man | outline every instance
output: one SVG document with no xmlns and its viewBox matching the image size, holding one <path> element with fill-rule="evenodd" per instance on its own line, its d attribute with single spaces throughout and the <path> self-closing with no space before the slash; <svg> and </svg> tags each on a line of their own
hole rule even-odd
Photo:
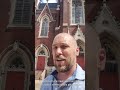
<svg viewBox="0 0 120 90">
<path fill-rule="evenodd" d="M 85 73 L 83 69 L 82 71 L 82 69 L 76 62 L 76 56 L 79 55 L 79 48 L 77 46 L 76 40 L 70 35 L 66 33 L 61 33 L 59 34 L 54 38 L 52 46 L 52 52 L 54 64 L 56 68 L 56 70 L 52 72 L 49 76 L 47 76 L 43 82 L 40 90 L 85 90 Z"/>
</svg>

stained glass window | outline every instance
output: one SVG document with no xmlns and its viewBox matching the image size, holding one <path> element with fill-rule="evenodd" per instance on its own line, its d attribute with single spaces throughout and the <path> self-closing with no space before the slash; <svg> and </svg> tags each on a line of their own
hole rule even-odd
<svg viewBox="0 0 120 90">
<path fill-rule="evenodd" d="M 83 11 L 83 7 L 82 2 L 81 0 L 73 0 L 72 3 L 72 22 L 73 24 L 77 24 L 84 23 Z"/>
<path fill-rule="evenodd" d="M 41 32 L 40 36 L 47 36 L 48 34 L 49 25 L 49 21 L 46 17 L 45 19 L 43 19 L 41 30 Z"/>
</svg>

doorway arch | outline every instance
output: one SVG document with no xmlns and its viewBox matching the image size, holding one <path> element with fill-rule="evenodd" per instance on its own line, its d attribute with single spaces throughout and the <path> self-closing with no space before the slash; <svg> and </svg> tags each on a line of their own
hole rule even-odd
<svg viewBox="0 0 120 90">
<path fill-rule="evenodd" d="M 0 59 L 1 59 L 0 66 L 1 71 L 0 74 L 0 84 L 1 82 L 0 90 L 13 90 L 13 89 L 17 90 L 21 89 L 19 90 L 29 90 L 30 80 L 31 73 L 33 72 L 33 68 L 34 64 L 33 66 L 34 61 L 32 60 L 34 60 L 32 55 L 28 48 L 24 46 L 24 45 L 17 41 L 15 41 L 15 42 L 7 47 L 2 53 Z M 21 84 L 23 86 L 18 86 Z M 9 86 L 13 86 L 11 87 L 9 89 Z M 11 80 L 13 81 L 11 84 Z"/>
<path fill-rule="evenodd" d="M 106 90 L 114 90 L 112 89 L 117 90 L 119 90 L 120 88 L 119 86 L 120 82 L 120 66 L 119 68 L 120 63 L 120 59 L 119 56 L 120 58 L 119 52 L 120 54 L 120 48 L 119 50 L 120 46 L 120 43 L 114 35 L 112 35 L 108 32 L 105 31 L 103 32 L 99 35 L 100 37 L 101 44 L 102 48 L 105 48 L 106 54 L 106 59 L 105 68 L 104 70 L 100 72 L 100 88 L 102 88 Z M 106 82 L 109 82 L 109 86 L 105 85 Z"/>
</svg>

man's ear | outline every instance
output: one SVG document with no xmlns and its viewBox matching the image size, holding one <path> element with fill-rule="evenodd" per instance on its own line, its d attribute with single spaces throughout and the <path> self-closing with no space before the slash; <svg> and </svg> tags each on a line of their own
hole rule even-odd
<svg viewBox="0 0 120 90">
<path fill-rule="evenodd" d="M 76 56 L 78 56 L 80 51 L 79 52 L 79 47 L 77 47 L 76 52 Z"/>
</svg>

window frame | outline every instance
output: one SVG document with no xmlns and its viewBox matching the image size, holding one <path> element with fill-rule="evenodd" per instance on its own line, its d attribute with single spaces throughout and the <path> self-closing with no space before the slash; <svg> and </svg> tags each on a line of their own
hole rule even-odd
<svg viewBox="0 0 120 90">
<path fill-rule="evenodd" d="M 32 28 L 32 22 L 31 24 L 32 19 L 33 9 L 33 0 L 29 0 L 29 2 L 28 2 L 30 5 L 29 4 L 30 8 L 29 6 L 30 11 L 28 12 L 30 12 L 29 16 L 30 14 L 29 18 L 29 22 L 26 24 L 21 23 L 15 24 L 14 25 L 13 21 L 15 17 L 15 13 L 16 5 L 17 0 L 10 0 L 11 4 L 11 6 L 9 14 L 10 18 L 9 16 L 9 22 L 7 28 L 12 27 L 27 27 Z M 21 17 L 21 22 L 23 20 Z M 20 7 L 23 8 L 24 8 L 24 6 Z M 24 10 L 21 11 L 22 13 L 23 11 Z M 24 4 L 25 2 L 22 3 Z M 23 14 L 24 14 L 25 13 L 23 13 Z M 24 1 L 24 0 L 23 0 L 23 1 Z"/>
<path fill-rule="evenodd" d="M 38 38 L 48 38 L 49 31 L 50 21 L 49 17 L 46 15 L 42 17 L 41 20 L 39 28 L 39 33 Z M 46 18 L 48 20 L 48 24 L 47 28 L 48 30 L 47 31 L 47 35 L 45 36 L 41 36 L 42 28 L 43 22 Z"/>
<path fill-rule="evenodd" d="M 71 20 L 70 21 L 71 25 L 79 25 L 77 24 L 81 25 L 85 25 L 85 15 L 84 2 L 86 1 L 82 0 L 81 1 L 82 6 L 81 4 L 82 10 L 81 9 L 82 12 L 82 17 L 83 21 L 82 19 L 83 22 L 81 22 L 81 19 L 79 23 L 73 23 L 72 19 L 73 21 L 73 14 L 72 16 L 73 12 L 73 9 L 72 11 L 73 7 L 72 4 L 73 0 L 71 0 L 71 8 L 70 6 L 71 10 L 70 8 L 71 12 Z M 74 16 L 75 16 L 75 15 L 74 14 Z"/>
</svg>

